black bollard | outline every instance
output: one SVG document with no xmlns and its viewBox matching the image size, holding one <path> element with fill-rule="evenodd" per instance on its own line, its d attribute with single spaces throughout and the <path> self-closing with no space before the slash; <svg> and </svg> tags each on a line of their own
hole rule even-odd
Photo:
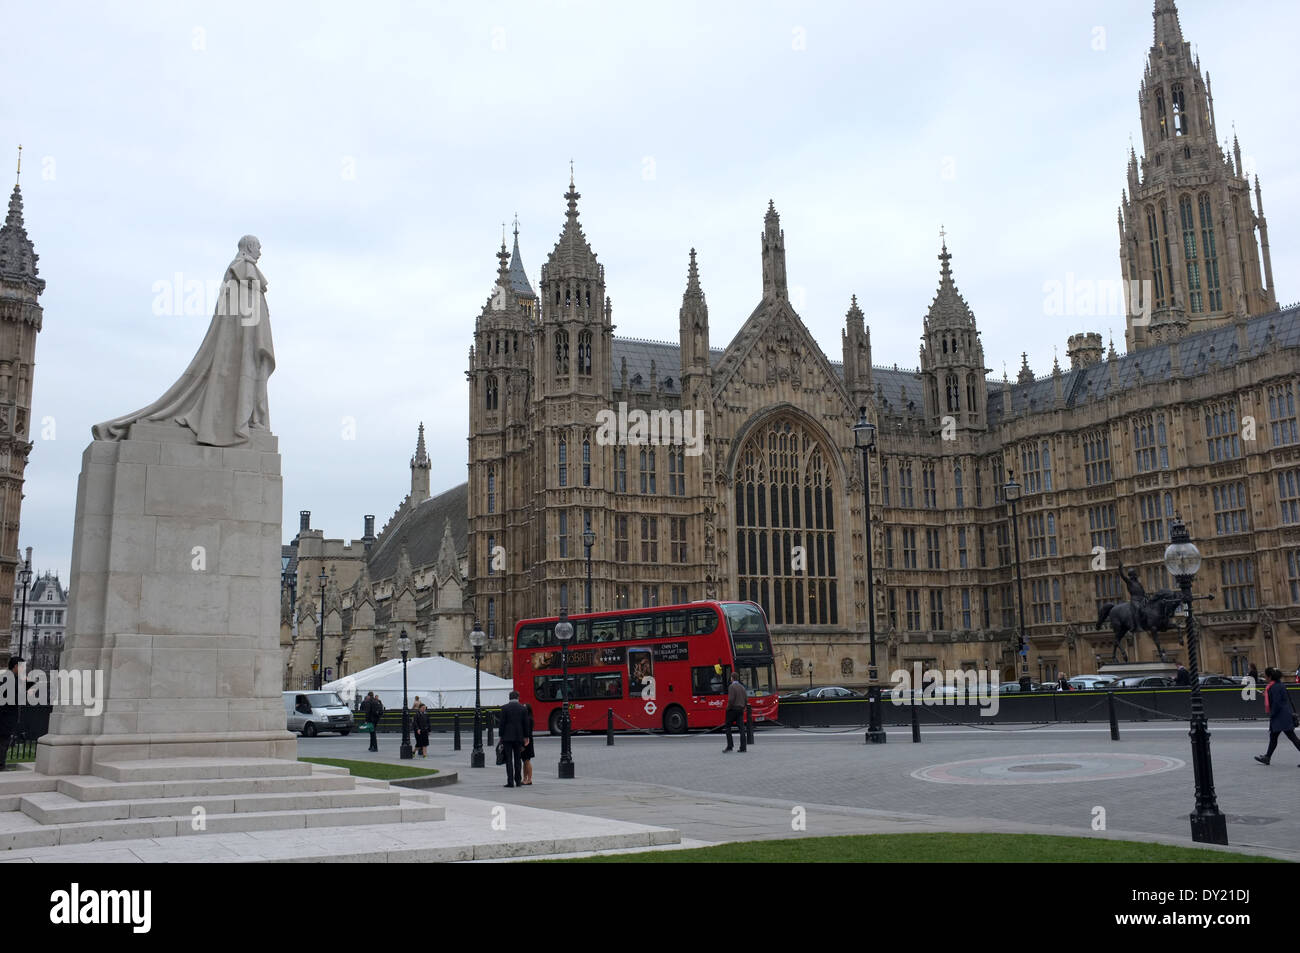
<svg viewBox="0 0 1300 953">
<path fill-rule="evenodd" d="M 752 706 L 746 705 L 746 724 L 744 729 L 746 732 L 746 744 L 750 745 L 754 744 L 754 722 Z"/>
<path fill-rule="evenodd" d="M 454 715 L 453 728 L 453 751 L 461 751 L 461 741 L 460 716 L 458 713 Z"/>
<path fill-rule="evenodd" d="M 912 737 L 913 743 L 919 743 L 921 740 L 919 719 L 915 696 L 911 701 L 911 717 Z"/>
<path fill-rule="evenodd" d="M 614 746 L 614 714 L 612 708 L 607 710 L 607 737 L 606 742 L 607 746 Z"/>
<path fill-rule="evenodd" d="M 494 748 L 494 739 L 493 735 L 495 718 L 492 714 L 485 715 L 487 723 L 487 748 Z"/>
<path fill-rule="evenodd" d="M 1113 690 L 1107 690 L 1108 710 L 1111 740 L 1116 741 L 1120 740 L 1119 730 L 1115 700 Z"/>
</svg>

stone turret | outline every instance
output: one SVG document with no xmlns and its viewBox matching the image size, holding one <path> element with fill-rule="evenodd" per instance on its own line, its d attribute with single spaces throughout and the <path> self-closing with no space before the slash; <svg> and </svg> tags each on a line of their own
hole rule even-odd
<svg viewBox="0 0 1300 953">
<path fill-rule="evenodd" d="M 1072 334 L 1067 341 L 1067 352 L 1072 370 L 1084 368 L 1100 363 L 1102 359 L 1103 349 L 1101 334 L 1093 332 Z"/>
</svg>

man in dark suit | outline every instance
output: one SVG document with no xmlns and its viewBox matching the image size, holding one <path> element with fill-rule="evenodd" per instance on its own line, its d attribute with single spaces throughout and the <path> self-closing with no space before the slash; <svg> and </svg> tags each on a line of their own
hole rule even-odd
<svg viewBox="0 0 1300 953">
<path fill-rule="evenodd" d="M 499 721 L 499 739 L 505 745 L 507 777 L 506 787 L 514 787 L 518 784 L 522 784 L 522 748 L 532 734 L 533 727 L 531 715 L 527 708 L 518 701 L 520 694 L 516 691 L 510 691 L 508 703 L 501 709 Z"/>
</svg>

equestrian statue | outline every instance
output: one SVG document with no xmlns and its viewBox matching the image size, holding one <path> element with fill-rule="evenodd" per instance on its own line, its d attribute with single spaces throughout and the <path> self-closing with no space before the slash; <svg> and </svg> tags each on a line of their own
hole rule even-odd
<svg viewBox="0 0 1300 953">
<path fill-rule="evenodd" d="M 1166 661 L 1165 653 L 1160 645 L 1157 633 L 1173 628 L 1173 614 L 1184 602 L 1184 596 L 1180 591 L 1163 589 L 1148 597 L 1138 578 L 1137 570 L 1131 569 L 1125 574 L 1122 561 L 1117 571 L 1130 596 L 1130 601 L 1116 604 L 1106 603 L 1099 608 L 1097 630 L 1109 623 L 1115 635 L 1112 662 L 1117 661 L 1116 654 L 1122 654 L 1125 662 L 1129 660 L 1121 642 L 1130 632 L 1145 631 L 1152 637 L 1161 662 Z"/>
</svg>

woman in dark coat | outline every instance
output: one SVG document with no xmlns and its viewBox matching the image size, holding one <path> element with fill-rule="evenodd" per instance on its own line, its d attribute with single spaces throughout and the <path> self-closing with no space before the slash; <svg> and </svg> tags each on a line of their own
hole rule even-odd
<svg viewBox="0 0 1300 953">
<path fill-rule="evenodd" d="M 415 746 L 421 758 L 426 757 L 426 750 L 429 744 L 430 724 L 426 706 L 421 702 L 416 709 L 413 718 L 413 725 L 415 737 Z"/>
<path fill-rule="evenodd" d="M 522 768 L 522 785 L 532 785 L 533 770 L 532 760 L 535 756 L 535 750 L 533 742 L 533 733 L 534 725 L 531 705 L 525 704 L 526 713 L 526 736 L 521 750 Z"/>
<path fill-rule="evenodd" d="M 1264 765 L 1270 764 L 1271 758 L 1277 745 L 1279 735 L 1284 734 L 1299 751 L 1300 741 L 1296 734 L 1296 716 L 1279 669 L 1268 666 L 1265 671 L 1268 680 L 1265 692 L 1265 707 L 1270 717 L 1269 726 L 1269 744 L 1266 754 L 1262 756 L 1255 756 L 1255 760 Z"/>
</svg>

